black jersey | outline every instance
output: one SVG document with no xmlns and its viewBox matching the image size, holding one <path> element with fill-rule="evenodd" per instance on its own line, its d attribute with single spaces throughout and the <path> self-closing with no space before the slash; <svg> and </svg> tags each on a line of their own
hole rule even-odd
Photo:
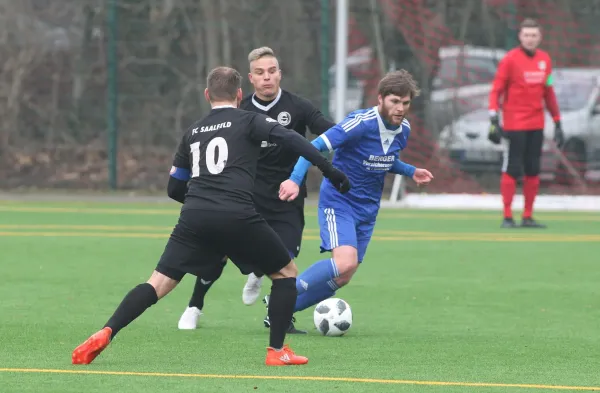
<svg viewBox="0 0 600 393">
<path fill-rule="evenodd" d="M 275 99 L 269 102 L 262 101 L 253 94 L 245 97 L 241 103 L 240 108 L 246 110 L 264 114 L 276 120 L 283 126 L 305 137 L 307 128 L 314 134 L 320 135 L 336 124 L 327 119 L 323 115 L 310 101 L 284 90 L 280 89 L 279 93 Z M 254 191 L 256 203 L 270 210 L 280 210 L 292 207 L 289 202 L 283 202 L 279 200 L 278 195 L 279 187 L 282 182 L 288 179 L 299 156 L 289 148 L 263 140 L 258 163 Z M 303 199 L 306 195 L 306 188 L 303 184 L 299 197 L 292 204 L 302 204 Z"/>
<path fill-rule="evenodd" d="M 329 164 L 313 146 L 300 136 L 282 127 L 276 120 L 264 115 L 227 106 L 213 108 L 205 118 L 193 124 L 183 136 L 173 162 L 173 167 L 188 169 L 191 175 L 183 209 L 189 208 L 215 210 L 253 209 L 253 193 L 257 164 L 263 141 L 289 146 L 314 164 L 324 167 Z"/>
</svg>

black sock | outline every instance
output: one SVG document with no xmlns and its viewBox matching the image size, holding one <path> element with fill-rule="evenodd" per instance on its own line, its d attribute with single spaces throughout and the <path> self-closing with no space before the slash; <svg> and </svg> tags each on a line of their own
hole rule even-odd
<svg viewBox="0 0 600 393">
<path fill-rule="evenodd" d="M 213 271 L 203 275 L 203 277 L 197 276 L 193 292 L 188 305 L 190 307 L 195 307 L 201 310 L 203 309 L 205 297 L 208 291 L 213 284 L 221 275 L 225 266 L 225 262 L 221 265 L 215 266 Z"/>
<path fill-rule="evenodd" d="M 269 301 L 268 313 L 270 321 L 270 347 L 277 349 L 282 348 L 288 328 L 291 322 L 296 301 L 297 295 L 296 282 L 296 278 L 273 279 L 271 290 L 271 295 Z"/>
<path fill-rule="evenodd" d="M 189 302 L 188 307 L 195 307 L 202 311 L 204 305 L 204 301 L 206 294 L 214 282 L 215 281 L 207 281 L 200 277 L 197 277 L 192 295 Z"/>
<path fill-rule="evenodd" d="M 124 298 L 114 313 L 105 325 L 105 327 L 110 327 L 112 330 L 111 338 L 114 338 L 118 332 L 142 314 L 146 309 L 150 307 L 158 301 L 157 293 L 153 286 L 148 283 L 143 283 L 132 289 Z"/>
</svg>

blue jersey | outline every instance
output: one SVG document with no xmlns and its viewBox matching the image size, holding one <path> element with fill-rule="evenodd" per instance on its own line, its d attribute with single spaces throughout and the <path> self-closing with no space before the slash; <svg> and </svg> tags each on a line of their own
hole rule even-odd
<svg viewBox="0 0 600 393">
<path fill-rule="evenodd" d="M 322 242 L 321 251 L 331 250 L 343 245 L 349 245 L 357 248 L 359 261 L 363 259 L 375 225 L 375 221 L 380 205 L 386 173 L 390 172 L 413 177 L 416 168 L 399 160 L 399 152 L 405 148 L 410 134 L 410 123 L 405 119 L 400 126 L 392 127 L 386 124 L 381 117 L 377 107 L 352 112 L 340 123 L 330 129 L 311 143 L 322 151 L 328 150 L 335 151 L 333 165 L 347 175 L 351 184 L 351 190 L 345 194 L 340 194 L 326 178 L 322 181 L 319 202 L 319 219 Z M 310 164 L 307 160 L 300 158 L 289 179 L 301 185 Z"/>
<path fill-rule="evenodd" d="M 320 137 L 330 151 L 335 151 L 333 163 L 335 167 L 346 173 L 351 182 L 352 188 L 347 194 L 341 195 L 326 178 L 322 181 L 320 196 L 320 205 L 331 205 L 336 206 L 342 203 L 350 204 L 358 218 L 366 219 L 377 215 L 383 192 L 385 176 L 392 168 L 398 159 L 399 152 L 405 148 L 410 134 L 410 124 L 405 118 L 400 126 L 393 127 L 386 125 L 380 115 L 377 106 L 369 109 L 358 110 L 351 113 L 342 122 L 328 130 Z"/>
</svg>

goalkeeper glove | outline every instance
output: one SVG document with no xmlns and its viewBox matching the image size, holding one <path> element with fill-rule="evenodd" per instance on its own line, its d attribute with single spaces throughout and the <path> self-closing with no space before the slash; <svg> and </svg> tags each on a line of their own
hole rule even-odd
<svg viewBox="0 0 600 393">
<path fill-rule="evenodd" d="M 555 122 L 554 141 L 559 149 L 560 148 L 564 145 L 564 135 L 561 124 L 560 120 L 559 120 Z"/>
<path fill-rule="evenodd" d="M 498 116 L 497 115 L 493 115 L 490 119 L 491 124 L 490 125 L 488 133 L 488 140 L 495 144 L 500 144 L 503 136 L 503 131 L 499 124 Z"/>
</svg>

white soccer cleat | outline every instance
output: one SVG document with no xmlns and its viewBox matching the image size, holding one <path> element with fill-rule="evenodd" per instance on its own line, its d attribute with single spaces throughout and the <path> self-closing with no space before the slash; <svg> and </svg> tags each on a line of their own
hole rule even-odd
<svg viewBox="0 0 600 393">
<path fill-rule="evenodd" d="M 253 305 L 257 300 L 260 295 L 263 280 L 265 276 L 257 277 L 254 273 L 250 273 L 248 279 L 243 289 L 242 300 L 245 305 Z"/>
<path fill-rule="evenodd" d="M 197 328 L 198 321 L 200 316 L 203 315 L 202 311 L 196 307 L 187 307 L 180 319 L 178 323 L 178 328 L 181 330 L 192 330 Z"/>
</svg>

